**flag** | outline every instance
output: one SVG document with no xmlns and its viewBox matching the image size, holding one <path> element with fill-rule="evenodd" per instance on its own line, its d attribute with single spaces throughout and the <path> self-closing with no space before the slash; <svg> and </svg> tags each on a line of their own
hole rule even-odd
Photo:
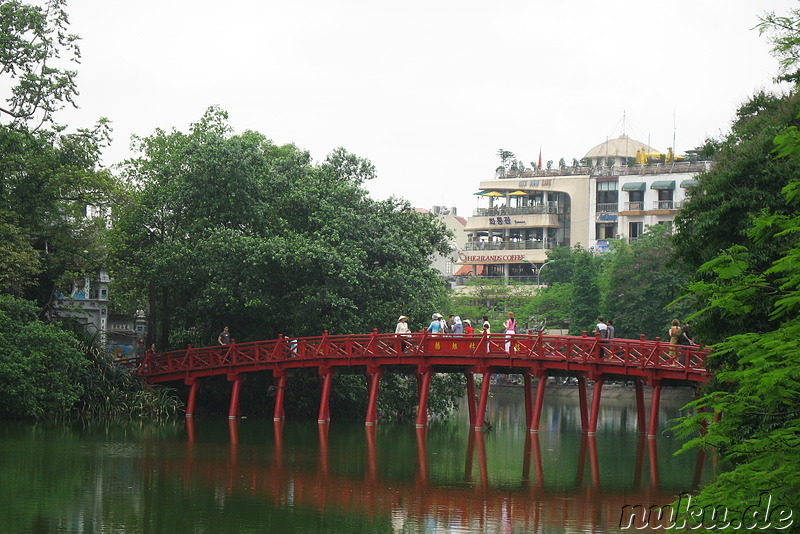
<svg viewBox="0 0 800 534">
<path fill-rule="evenodd" d="M 542 170 L 542 159 L 541 146 L 540 148 L 538 162 L 538 169 Z"/>
</svg>

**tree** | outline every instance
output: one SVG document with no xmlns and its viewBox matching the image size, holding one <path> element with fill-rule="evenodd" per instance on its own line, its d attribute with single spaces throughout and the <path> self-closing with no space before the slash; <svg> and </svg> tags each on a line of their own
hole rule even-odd
<svg viewBox="0 0 800 534">
<path fill-rule="evenodd" d="M 768 157 L 774 148 L 773 140 L 784 128 L 799 125 L 797 116 L 800 111 L 800 98 L 795 92 L 783 97 L 762 92 L 753 97 L 739 109 L 730 133 L 722 140 L 717 142 L 714 168 L 698 176 L 698 185 L 693 189 L 691 198 L 675 218 L 676 236 L 674 243 L 677 257 L 691 269 L 695 270 L 731 246 L 748 246 L 754 266 L 766 271 L 778 257 L 785 246 L 781 239 L 754 243 L 747 236 L 753 220 L 763 211 L 770 213 L 787 213 L 787 207 L 782 200 L 781 191 L 792 177 L 800 174 L 800 163 L 789 158 L 774 158 Z M 718 316 L 713 309 L 696 323 L 698 333 L 712 342 L 721 340 L 730 335 L 752 329 L 770 329 L 769 306 L 751 312 L 748 316 Z"/>
<path fill-rule="evenodd" d="M 571 284 L 572 288 L 572 298 L 573 314 L 570 326 L 570 335 L 580 335 L 582 331 L 591 331 L 596 323 L 596 319 L 601 312 L 600 307 L 600 294 L 598 268 L 598 262 L 590 251 L 577 247 L 573 253 L 574 260 Z"/>
<path fill-rule="evenodd" d="M 372 164 L 339 148 L 319 164 L 312 164 L 309 154 L 291 145 L 276 146 L 256 131 L 232 135 L 225 112 L 212 107 L 188 133 L 159 131 L 139 141 L 141 156 L 127 163 L 125 174 L 130 186 L 128 199 L 117 213 L 111 241 L 114 278 L 135 293 L 142 304 L 148 302 L 151 315 L 157 317 L 163 349 L 190 341 L 212 341 L 224 323 L 230 325 L 235 340 L 267 339 L 282 334 L 297 336 L 370 331 L 374 328 L 392 330 L 400 313 L 421 325 L 444 298 L 445 290 L 426 260 L 435 251 L 447 251 L 447 230 L 432 217 L 414 212 L 405 200 L 373 201 L 360 185 L 375 174 Z M 188 332 L 199 332 L 199 339 L 189 339 Z"/>
<path fill-rule="evenodd" d="M 700 318 L 711 318 L 730 329 L 730 325 L 741 325 L 741 331 L 730 334 L 717 345 L 709 365 L 716 370 L 716 380 L 705 396 L 694 403 L 698 413 L 684 419 L 678 427 L 685 437 L 705 428 L 706 432 L 685 444 L 684 449 L 713 447 L 732 467 L 698 493 L 695 502 L 698 508 L 723 506 L 730 511 L 738 511 L 757 500 L 762 493 L 768 493 L 775 505 L 796 510 L 800 504 L 800 393 L 800 353 L 797 349 L 797 340 L 800 335 L 800 218 L 800 182 L 796 171 L 800 161 L 800 134 L 796 112 L 790 119 L 765 125 L 768 132 L 775 132 L 772 146 L 744 147 L 753 151 L 752 158 L 734 151 L 722 151 L 717 157 L 755 160 L 758 153 L 762 161 L 752 165 L 750 175 L 757 177 L 770 176 L 771 194 L 780 184 L 780 192 L 736 226 L 737 240 L 700 265 L 697 277 L 689 287 L 704 305 L 699 313 Z M 783 58 L 782 67 L 785 73 L 796 75 L 798 32 L 800 11 L 794 9 L 789 17 L 777 18 L 771 15 L 764 19 L 760 30 L 776 33 L 773 52 Z M 773 97 L 779 109 L 781 99 L 787 109 L 796 109 L 797 88 L 784 98 Z M 797 532 L 797 526 L 775 524 L 771 514 L 772 527 Z M 716 529 L 721 532 L 737 532 L 741 524 Z M 784 170 L 783 176 L 771 173 L 778 169 Z M 714 418 L 714 411 L 722 414 L 722 419 Z"/>
<path fill-rule="evenodd" d="M 0 295 L 0 418 L 51 418 L 66 415 L 84 391 L 79 379 L 82 369 L 86 364 L 77 345 L 77 340 L 68 333 L 53 325 L 44 324 L 36 318 L 37 308 L 33 303 L 5 295 Z"/>
<path fill-rule="evenodd" d="M 13 0 L 0 3 L 0 82 L 7 94 L 4 99 L 7 104 L 0 107 L 0 117 L 4 116 L 10 120 L 10 124 L 15 127 L 37 122 L 34 131 L 44 124 L 53 122 L 55 112 L 65 103 L 74 104 L 74 98 L 78 93 L 75 81 L 76 71 L 65 68 L 65 64 L 76 63 L 80 57 L 78 36 L 68 33 L 68 17 L 65 10 L 66 0 L 48 0 L 42 5 L 32 5 Z"/>
<path fill-rule="evenodd" d="M 644 334 L 649 340 L 658 337 L 665 339 L 671 320 L 676 317 L 682 320 L 693 311 L 688 301 L 669 306 L 680 294 L 689 277 L 672 259 L 673 250 L 670 233 L 664 225 L 656 225 L 649 228 L 637 241 L 630 244 L 620 241 L 612 241 L 612 252 L 607 254 L 602 276 L 602 316 L 614 320 L 617 337 L 637 338 Z"/>
</svg>

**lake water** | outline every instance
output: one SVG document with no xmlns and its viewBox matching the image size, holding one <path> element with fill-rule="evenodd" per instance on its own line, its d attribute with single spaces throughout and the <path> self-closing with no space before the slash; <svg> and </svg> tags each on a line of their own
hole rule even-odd
<svg viewBox="0 0 800 534">
<path fill-rule="evenodd" d="M 605 387 L 597 435 L 590 438 L 581 433 L 577 395 L 567 387 L 549 390 L 538 435 L 526 431 L 522 388 L 493 388 L 486 414 L 494 429 L 485 433 L 471 432 L 465 408 L 445 421 L 432 421 L 427 429 L 417 430 L 412 422 L 365 427 L 363 422 L 339 422 L 319 426 L 315 420 L 297 421 L 202 419 L 164 423 L 0 423 L 0 532 L 19 534 L 62 533 L 342 533 L 495 532 L 510 533 L 633 532 L 619 527 L 624 505 L 666 505 L 676 496 L 714 478 L 714 463 L 693 453 L 674 456 L 681 443 L 665 434 L 650 440 L 638 435 L 633 389 Z M 663 430 L 690 398 L 665 391 L 659 416 Z"/>
</svg>

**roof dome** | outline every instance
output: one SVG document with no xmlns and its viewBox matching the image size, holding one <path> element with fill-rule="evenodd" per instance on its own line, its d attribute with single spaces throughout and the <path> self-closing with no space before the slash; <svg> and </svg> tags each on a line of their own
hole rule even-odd
<svg viewBox="0 0 800 534">
<path fill-rule="evenodd" d="M 600 158 L 612 156 L 631 158 L 635 158 L 639 150 L 644 149 L 646 154 L 655 153 L 661 153 L 661 151 L 653 148 L 645 143 L 632 139 L 623 134 L 619 137 L 614 139 L 610 139 L 599 144 L 594 147 L 587 152 L 584 158 Z"/>
</svg>

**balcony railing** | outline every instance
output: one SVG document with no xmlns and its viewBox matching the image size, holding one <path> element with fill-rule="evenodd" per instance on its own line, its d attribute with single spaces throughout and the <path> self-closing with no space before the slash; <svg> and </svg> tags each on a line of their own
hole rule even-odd
<svg viewBox="0 0 800 534">
<path fill-rule="evenodd" d="M 618 210 L 618 203 L 614 202 L 615 203 L 597 203 L 597 213 L 616 213 Z"/>
<path fill-rule="evenodd" d="M 469 242 L 464 245 L 464 251 L 507 250 L 523 250 L 546 249 L 551 249 L 555 247 L 556 241 L 553 239 L 547 239 L 543 240 L 531 240 L 507 242 Z"/>
<path fill-rule="evenodd" d="M 625 205 L 625 211 L 643 211 L 644 209 L 644 202 L 642 201 L 637 201 L 635 202 L 625 202 L 624 207 Z"/>
<path fill-rule="evenodd" d="M 660 210 L 671 210 L 675 209 L 675 202 L 671 200 L 662 200 L 660 201 L 654 201 L 653 205 L 653 209 Z"/>
<path fill-rule="evenodd" d="M 549 202 L 532 206 L 516 207 L 508 207 L 476 208 L 473 212 L 473 216 L 480 217 L 492 217 L 510 215 L 549 214 L 558 214 L 558 202 Z"/>
</svg>

